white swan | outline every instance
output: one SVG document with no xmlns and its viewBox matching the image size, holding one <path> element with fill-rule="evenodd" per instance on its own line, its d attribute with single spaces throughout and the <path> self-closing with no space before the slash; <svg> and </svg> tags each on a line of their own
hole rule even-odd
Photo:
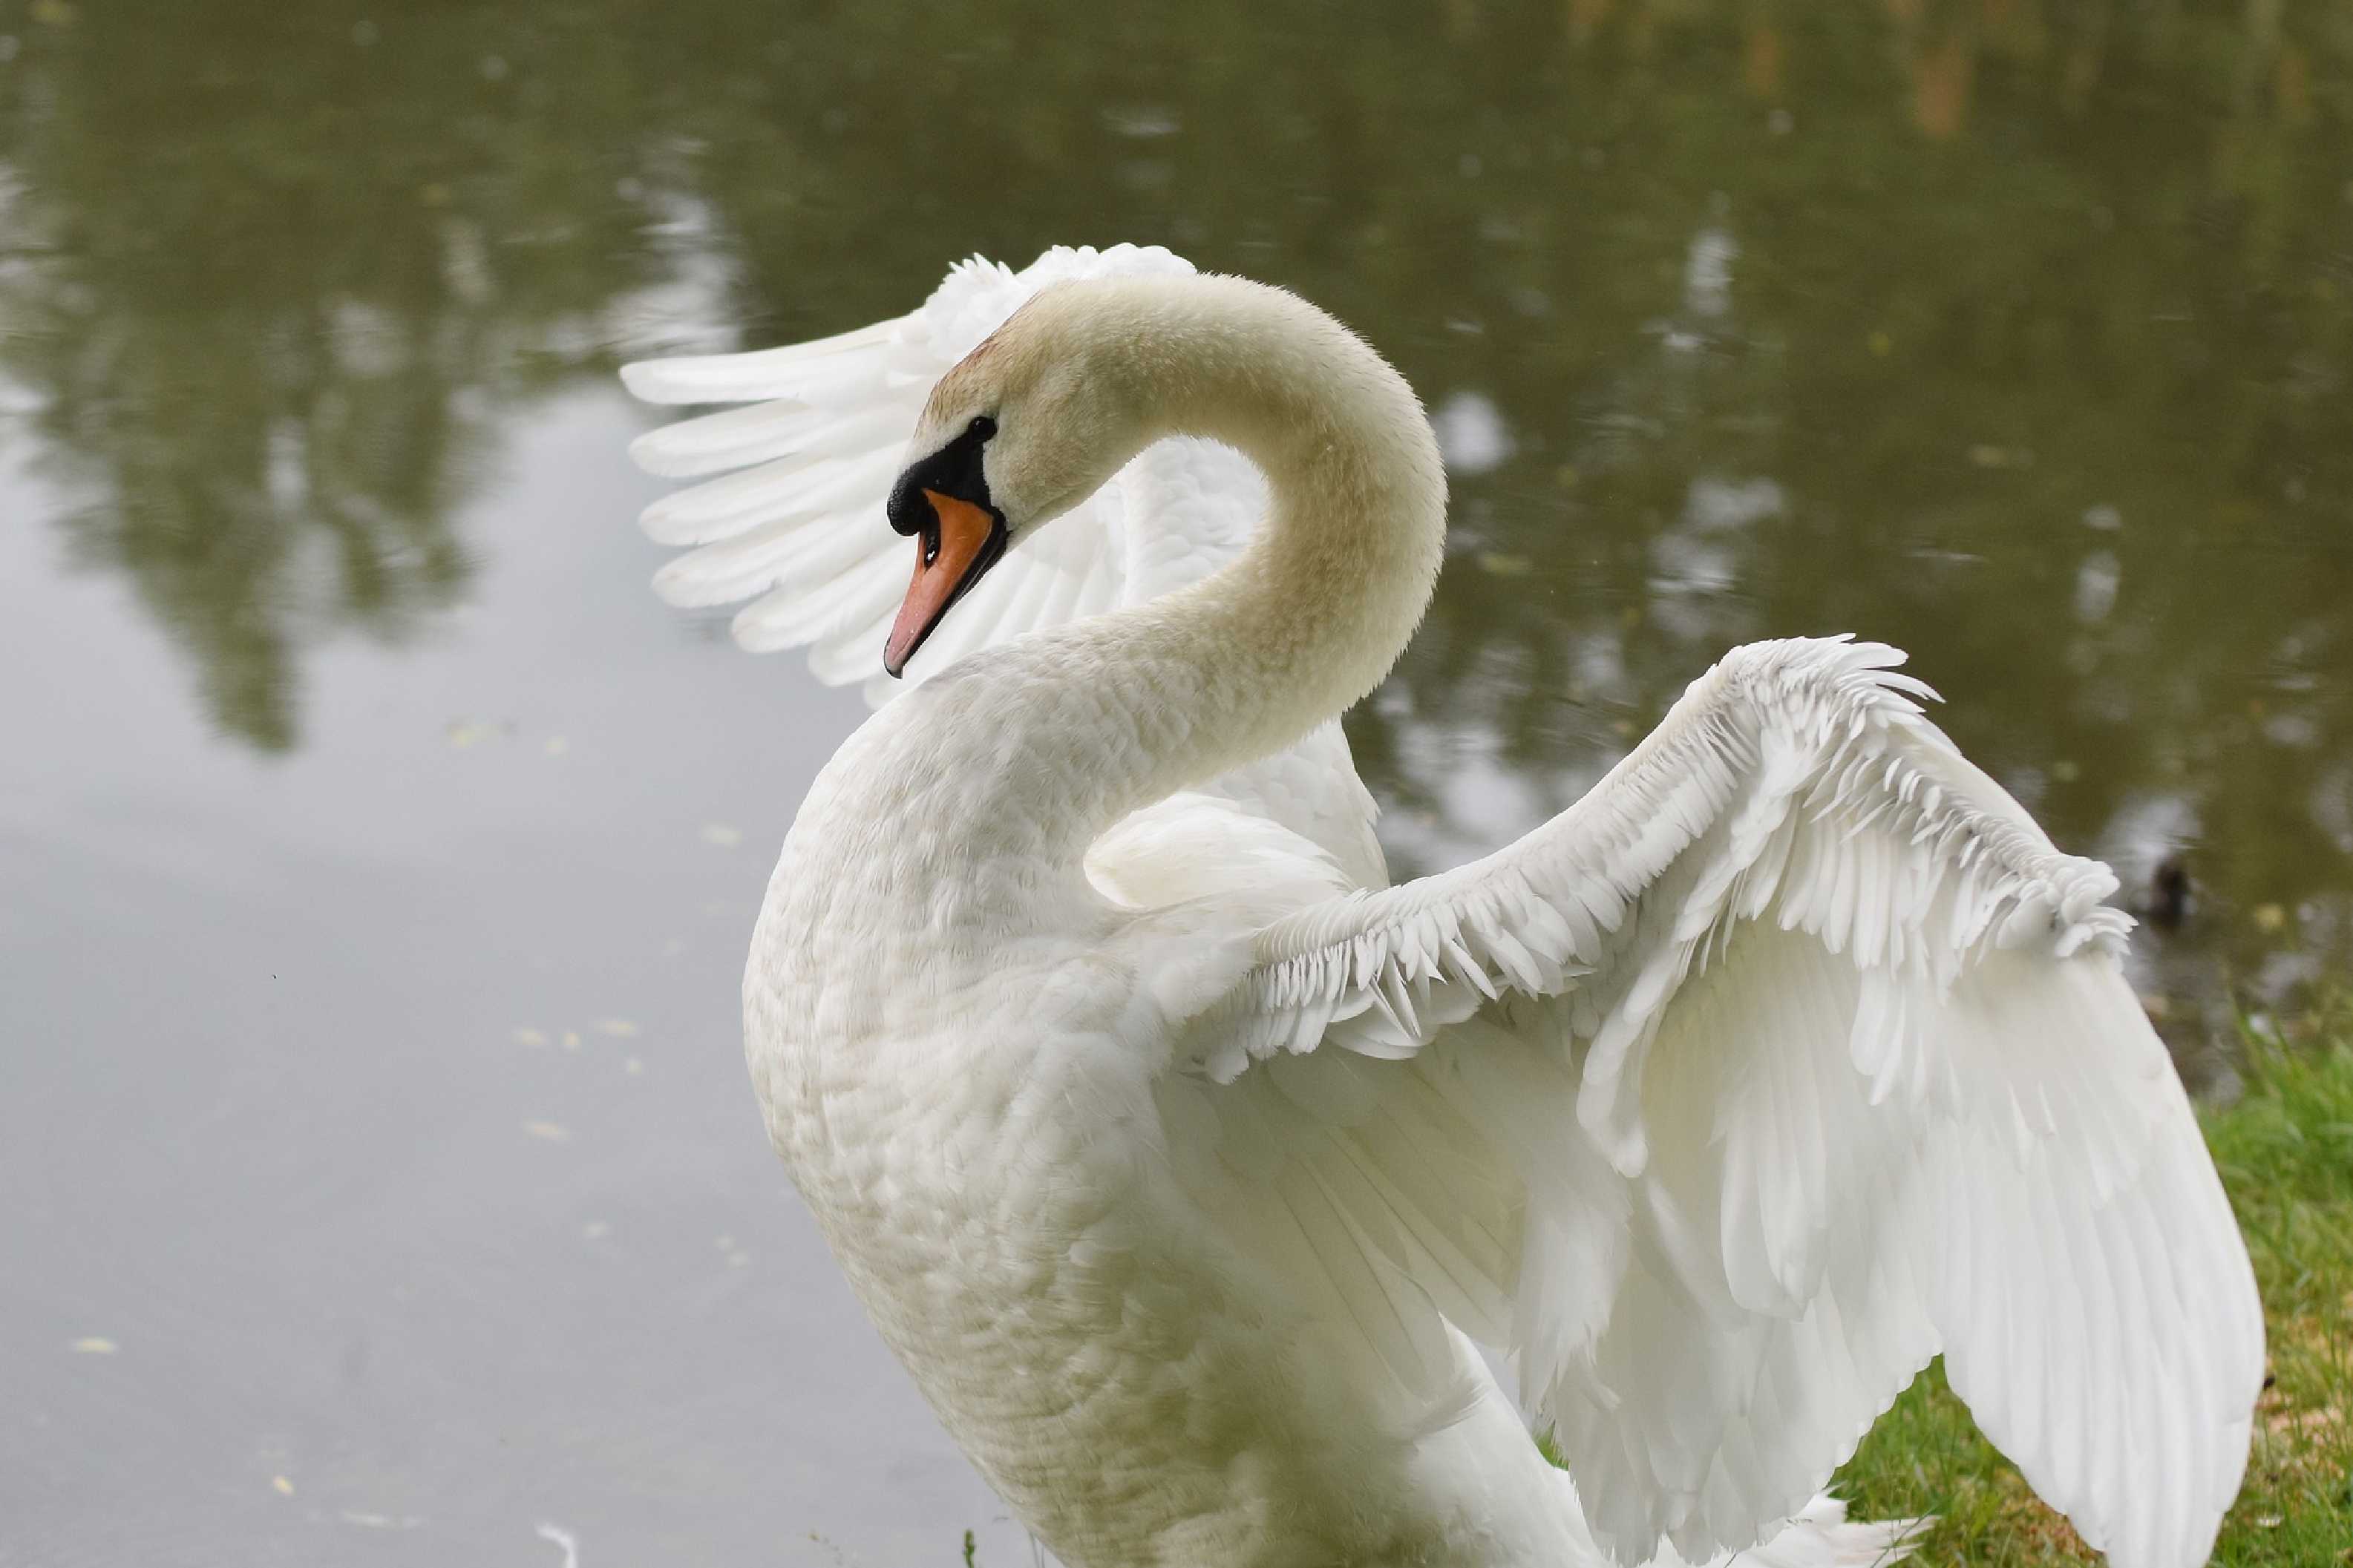
<svg viewBox="0 0 2353 1568">
<path fill-rule="evenodd" d="M 923 676 L 848 741 L 810 789 L 770 884 L 745 976 L 746 1052 L 772 1137 L 855 1289 L 951 1432 L 1031 1529 L 1071 1564 L 1568 1564 L 1698 1561 L 1771 1537 L 1746 1563 L 1879 1561 L 1903 1527 L 1848 1525 L 1817 1489 L 1931 1355 L 2038 1490 L 2126 1568 L 2201 1563 L 2242 1471 L 2263 1346 L 2250 1266 L 2180 1086 L 2116 966 L 2126 928 L 2103 867 L 2065 857 L 1924 718 L 1892 649 L 1841 641 L 1769 642 L 1732 651 L 1588 796 L 1479 863 L 1389 888 L 1335 716 L 1383 678 L 1424 610 L 1440 559 L 1445 486 L 1430 429 L 1404 380 L 1334 321 L 1286 293 L 1126 247 L 1051 253 L 1022 275 L 971 262 L 914 315 L 792 350 L 631 366 L 638 394 L 670 403 L 776 400 L 657 430 L 635 449 L 659 473 L 738 471 L 659 500 L 645 518 L 655 538 L 694 546 L 659 582 L 686 604 L 757 597 L 735 625 L 749 647 L 807 644 L 824 679 L 864 678 L 879 654 Z M 1511 1351 L 1529 1412 L 1555 1431 L 1576 1487 L 1543 1461 L 1470 1341 Z"/>
</svg>

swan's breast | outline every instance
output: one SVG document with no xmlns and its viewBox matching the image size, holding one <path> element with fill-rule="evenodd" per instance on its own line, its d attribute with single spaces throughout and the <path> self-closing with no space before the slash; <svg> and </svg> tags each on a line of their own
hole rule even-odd
<svg viewBox="0 0 2353 1568">
<path fill-rule="evenodd" d="M 746 1054 L 772 1139 L 870 1315 L 959 1443 L 1029 1523 L 1071 1563 L 1293 1563 L 1356 1529 L 1351 1490 L 1371 1468 L 1345 1439 L 1371 1426 L 1311 1347 L 1299 1312 L 1243 1260 L 1172 1174 L 1153 1088 L 1170 1054 L 1169 1025 L 1138 952 L 1112 941 L 1110 908 L 1077 876 L 1021 857 L 1018 822 L 958 820 L 952 784 L 917 800 L 881 783 L 876 769 L 922 761 L 913 725 L 880 744 L 871 723 L 812 791 L 773 878 L 744 977 Z"/>
<path fill-rule="evenodd" d="M 806 891 L 772 898 L 746 973 L 747 1053 L 773 1140 L 871 1316 L 950 1430 L 997 1487 L 1069 1562 L 1153 1563 L 1137 1542 L 1166 1540 L 1174 1560 L 1248 1563 L 1270 1542 L 1269 1516 L 1320 1491 L 1301 1467 L 1319 1445 L 1275 1438 L 1300 1408 L 1282 1310 L 1240 1282 L 1231 1257 L 1167 1173 L 1151 1086 L 1162 1025 L 1134 975 L 1078 932 L 1015 931 L 981 956 L 849 914 L 850 899 Z M 779 883 L 813 869 L 787 856 Z"/>
</svg>

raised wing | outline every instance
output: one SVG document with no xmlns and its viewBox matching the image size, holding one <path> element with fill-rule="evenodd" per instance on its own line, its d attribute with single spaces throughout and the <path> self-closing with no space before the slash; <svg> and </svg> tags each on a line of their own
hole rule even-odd
<svg viewBox="0 0 2353 1568">
<path fill-rule="evenodd" d="M 1694 1562 L 1749 1543 L 1810 1498 L 1915 1373 L 1941 1350 L 1953 1384 L 2038 1490 L 2126 1568 L 2201 1563 L 2241 1477 L 2263 1361 L 2261 1315 L 2245 1252 L 2182 1089 L 2116 963 L 2129 922 L 2099 901 L 2115 885 L 2104 867 L 2060 855 L 2021 808 L 1923 717 L 1893 649 L 1837 640 L 1758 644 L 1729 655 L 1597 789 L 1556 820 L 1487 859 L 1397 889 L 1330 898 L 1264 928 L 1246 977 L 1187 1026 L 1169 1100 L 1228 1182 L 1253 1146 L 1312 1152 L 1263 1166 L 1330 1215 L 1312 1235 L 1313 1268 L 1366 1323 L 1365 1340 L 1409 1382 L 1417 1361 L 1416 1302 L 1516 1352 L 1527 1399 L 1554 1426 L 1598 1535 L 1625 1562 L 1644 1560 L 1663 1535 Z M 1260 1131 L 1272 1105 L 1294 1122 L 1277 1138 Z"/>
<path fill-rule="evenodd" d="M 733 622 L 735 639 L 754 651 L 807 646 L 813 671 L 830 685 L 860 682 L 877 705 L 901 687 L 880 672 L 880 647 L 908 577 L 907 544 L 886 525 L 882 507 L 929 387 L 1041 287 L 1070 278 L 1193 271 L 1189 263 L 1162 248 L 1117 246 L 1107 249 L 1053 247 L 1020 272 L 976 258 L 957 265 L 925 303 L 908 315 L 809 343 L 744 353 L 649 362 L 623 367 L 623 381 L 638 398 L 663 405 L 748 405 L 659 427 L 632 443 L 632 456 L 649 473 L 702 481 L 653 502 L 640 521 L 654 541 L 690 549 L 657 574 L 656 590 L 671 604 L 697 608 L 748 602 Z M 912 662 L 908 679 L 917 681 L 976 647 L 1124 603 L 1138 587 L 1138 567 L 1188 553 L 1182 528 L 1200 516 L 1172 517 L 1143 551 L 1134 477 L 1125 472 L 1071 515 L 1031 540 L 978 586 Z M 1251 476 L 1237 500 L 1250 505 Z"/>
</svg>

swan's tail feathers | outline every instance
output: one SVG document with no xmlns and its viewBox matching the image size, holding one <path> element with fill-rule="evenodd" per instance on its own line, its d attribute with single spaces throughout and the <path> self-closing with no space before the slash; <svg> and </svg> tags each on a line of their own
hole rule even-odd
<svg viewBox="0 0 2353 1568">
<path fill-rule="evenodd" d="M 1935 1518 L 1862 1522 L 1847 1521 L 1844 1502 L 1826 1493 L 1817 1496 L 1802 1511 L 1761 1544 L 1717 1560 L 1709 1568 L 1875 1568 L 1906 1560 L 1923 1542 Z"/>
</svg>

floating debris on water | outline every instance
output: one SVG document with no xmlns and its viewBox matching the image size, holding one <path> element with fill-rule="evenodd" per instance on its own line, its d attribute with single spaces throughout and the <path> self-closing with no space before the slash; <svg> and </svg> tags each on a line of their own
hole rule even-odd
<svg viewBox="0 0 2353 1568">
<path fill-rule="evenodd" d="M 704 824 L 700 831 L 700 837 L 704 843 L 719 847 L 734 847 L 742 842 L 742 831 L 734 826 L 722 823 Z"/>
<path fill-rule="evenodd" d="M 486 740 L 502 739 L 512 735 L 514 728 L 511 722 L 473 720 L 453 720 L 445 724 L 445 740 L 452 749 L 466 749 Z"/>
<path fill-rule="evenodd" d="M 393 1516 L 376 1512 L 347 1510 L 340 1511 L 337 1517 L 342 1522 L 362 1528 L 379 1530 L 411 1530 L 420 1527 L 425 1521 L 422 1517 L 412 1515 Z"/>
<path fill-rule="evenodd" d="M 561 1042 L 563 1048 L 566 1050 L 578 1050 L 582 1043 L 582 1037 L 576 1031 L 567 1030 L 562 1034 Z"/>
<path fill-rule="evenodd" d="M 543 1047 L 548 1044 L 548 1036 L 543 1031 L 533 1027 L 518 1026 L 511 1031 L 512 1037 L 517 1044 L 532 1047 Z"/>
<path fill-rule="evenodd" d="M 116 1342 L 101 1336 L 89 1336 L 73 1340 L 68 1348 L 74 1353 L 90 1355 L 112 1355 L 118 1352 L 120 1348 Z"/>
<path fill-rule="evenodd" d="M 557 1142 L 567 1142 L 572 1136 L 570 1130 L 558 1123 L 545 1121 L 534 1120 L 522 1122 L 522 1130 L 528 1136 L 543 1141 Z"/>
<path fill-rule="evenodd" d="M 290 1479 L 281 1473 L 271 1477 L 271 1488 L 281 1496 L 290 1497 L 294 1495 L 295 1488 Z"/>
<path fill-rule="evenodd" d="M 637 1037 L 641 1032 L 638 1024 L 625 1018 L 612 1017 L 599 1020 L 593 1026 L 600 1033 L 617 1037 Z"/>
</svg>

